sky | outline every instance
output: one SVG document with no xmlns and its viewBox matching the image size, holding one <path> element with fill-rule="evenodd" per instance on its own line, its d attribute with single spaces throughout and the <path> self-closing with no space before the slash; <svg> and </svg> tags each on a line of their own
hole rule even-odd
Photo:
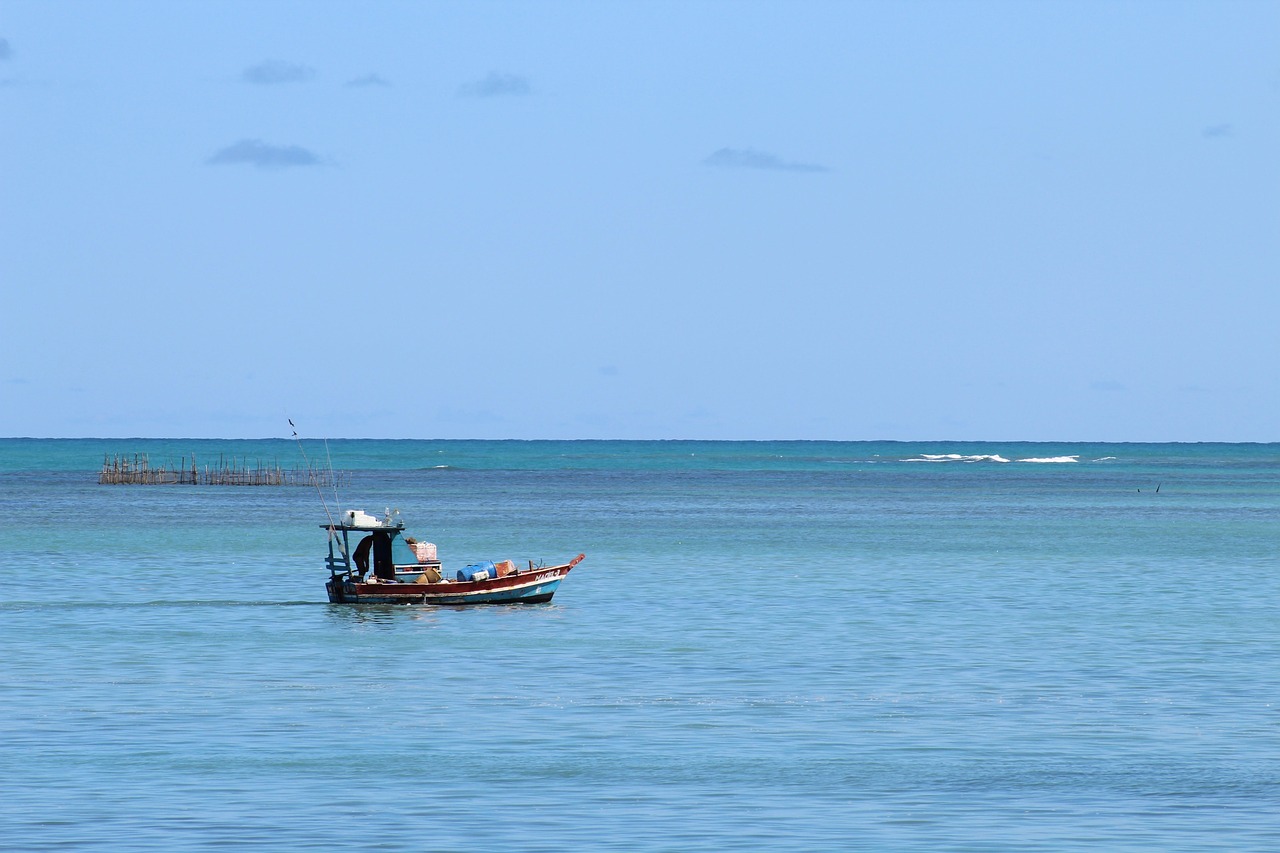
<svg viewBox="0 0 1280 853">
<path fill-rule="evenodd" d="M 1280 441 L 1280 2 L 912 2 L 259 2 L 0 1 L 0 437 L 290 437 L 290 417 L 304 437 L 1148 441 Z"/>
</svg>

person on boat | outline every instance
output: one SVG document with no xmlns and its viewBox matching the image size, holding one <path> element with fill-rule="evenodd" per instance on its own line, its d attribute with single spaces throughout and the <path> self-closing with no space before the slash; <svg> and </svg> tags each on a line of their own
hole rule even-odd
<svg viewBox="0 0 1280 853">
<path fill-rule="evenodd" d="M 353 558 L 357 568 L 359 576 L 363 576 L 369 572 L 370 551 L 373 544 L 374 535 L 370 534 L 362 539 L 358 544 L 353 553 Z"/>
<path fill-rule="evenodd" d="M 368 573 L 370 568 L 370 557 L 372 551 L 373 574 L 381 581 L 395 581 L 395 576 L 391 539 L 385 532 L 377 531 L 365 537 L 359 542 L 352 555 L 357 568 L 358 574 L 362 577 Z"/>
<path fill-rule="evenodd" d="M 371 535 L 372 543 L 373 567 L 374 575 L 381 581 L 396 581 L 392 552 L 392 539 L 384 532 L 378 531 Z"/>
</svg>

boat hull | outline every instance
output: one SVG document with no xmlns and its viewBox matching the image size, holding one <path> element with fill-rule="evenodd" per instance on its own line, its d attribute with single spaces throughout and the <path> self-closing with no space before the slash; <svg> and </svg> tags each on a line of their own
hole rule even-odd
<svg viewBox="0 0 1280 853">
<path fill-rule="evenodd" d="M 568 564 L 523 571 L 502 577 L 478 581 L 438 582 L 434 583 L 366 582 L 334 575 L 326 584 L 329 601 L 333 603 L 456 605 L 489 604 L 532 604 L 549 602 L 563 579 L 576 564 L 577 560 Z"/>
</svg>

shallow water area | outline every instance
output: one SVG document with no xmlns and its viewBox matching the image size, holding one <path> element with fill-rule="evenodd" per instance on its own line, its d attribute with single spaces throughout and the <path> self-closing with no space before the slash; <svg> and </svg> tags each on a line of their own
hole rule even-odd
<svg viewBox="0 0 1280 853">
<path fill-rule="evenodd" d="M 399 509 L 410 533 L 438 544 L 447 569 L 482 559 L 562 561 L 587 552 L 550 605 L 449 608 L 329 605 L 324 599 L 324 508 L 317 490 L 299 487 L 98 486 L 96 470 L 106 452 L 232 454 L 294 463 L 284 442 L 0 441 L 0 574 L 12 590 L 0 607 L 5 664 L 0 673 L 0 829 L 13 849 L 169 850 L 244 847 L 406 850 L 796 850 L 1276 849 L 1280 836 L 1274 810 L 1280 769 L 1277 532 L 1280 528 L 1280 447 L 1273 445 L 1138 445 L 750 442 L 332 442 L 306 450 L 351 475 L 337 498 L 344 508 Z"/>
</svg>

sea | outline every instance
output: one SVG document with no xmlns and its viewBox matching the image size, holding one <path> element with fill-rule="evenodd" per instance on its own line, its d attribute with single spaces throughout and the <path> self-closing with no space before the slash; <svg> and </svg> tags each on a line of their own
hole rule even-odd
<svg viewBox="0 0 1280 853">
<path fill-rule="evenodd" d="M 1280 850 L 1280 444 L 887 443 L 882 442 L 0 439 L 0 848 L 17 851 L 353 850 L 358 851 L 819 851 Z M 485 559 L 557 563 L 585 553 L 550 604 L 464 608 L 328 604 L 325 518 L 340 509 L 399 513 L 411 535 L 436 544 L 447 570 Z M 104 459 L 145 454 L 151 464 L 262 465 L 333 471 L 337 486 L 99 485 Z"/>
</svg>

